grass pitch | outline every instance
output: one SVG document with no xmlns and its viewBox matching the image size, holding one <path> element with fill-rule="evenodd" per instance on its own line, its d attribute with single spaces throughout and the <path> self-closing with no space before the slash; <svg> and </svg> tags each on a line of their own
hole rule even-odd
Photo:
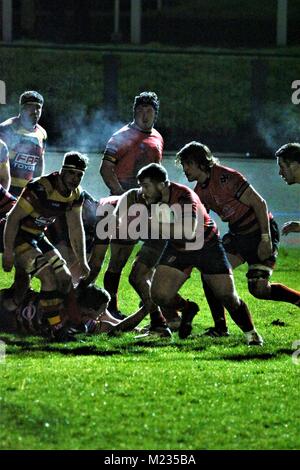
<svg viewBox="0 0 300 470">
<path fill-rule="evenodd" d="M 292 361 L 293 342 L 300 339 L 300 310 L 289 304 L 256 300 L 247 292 L 244 266 L 235 271 L 236 286 L 241 296 L 250 305 L 257 328 L 266 341 L 263 348 L 248 348 L 240 331 L 228 317 L 231 337 L 220 339 L 201 338 L 204 328 L 213 325 L 203 294 L 199 275 L 196 270 L 181 291 L 184 296 L 199 302 L 202 310 L 196 318 L 192 337 L 182 342 L 175 333 L 173 341 L 161 339 L 136 340 L 131 332 L 115 338 L 103 336 L 84 338 L 72 345 L 48 344 L 42 339 L 0 334 L 0 339 L 6 343 L 6 358 L 0 365 L 0 449 L 103 449 L 120 450 L 139 449 L 150 450 L 249 449 L 299 449 L 299 390 L 300 366 Z M 281 250 L 277 268 L 271 280 L 300 289 L 300 249 Z M 123 312 L 130 313 L 137 308 L 138 299 L 127 283 L 129 264 L 123 275 L 120 294 L 120 301 Z M 2 273 L 1 287 L 10 285 L 12 276 Z"/>
</svg>

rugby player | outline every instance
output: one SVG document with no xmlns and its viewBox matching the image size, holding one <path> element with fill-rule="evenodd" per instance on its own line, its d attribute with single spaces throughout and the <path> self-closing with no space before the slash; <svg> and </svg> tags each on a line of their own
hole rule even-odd
<svg viewBox="0 0 300 470">
<path fill-rule="evenodd" d="M 279 168 L 279 174 L 285 182 L 289 185 L 296 184 L 300 184 L 300 143 L 289 143 L 284 145 L 277 150 L 275 154 Z M 287 235 L 291 232 L 300 232 L 300 221 L 290 221 L 285 223 L 282 229 L 282 234 Z"/>
<path fill-rule="evenodd" d="M 249 291 L 255 298 L 288 302 L 299 306 L 300 293 L 281 284 L 268 282 L 275 266 L 279 243 L 279 232 L 278 227 L 264 200 L 250 184 L 243 175 L 233 169 L 221 166 L 208 147 L 198 142 L 193 141 L 183 147 L 177 154 L 177 162 L 181 164 L 188 181 L 197 181 L 194 190 L 208 211 L 212 210 L 218 214 L 222 220 L 229 223 L 229 231 L 223 238 L 223 244 L 232 267 L 234 268 L 245 262 L 249 265 L 247 274 Z M 207 333 L 218 336 L 226 335 L 227 330 L 224 310 L 211 291 L 211 287 L 203 276 L 203 284 L 207 299 L 210 306 L 216 327 Z"/>
<path fill-rule="evenodd" d="M 133 249 L 137 242 L 137 238 L 131 240 L 129 236 L 123 237 L 119 237 L 117 227 L 114 232 L 112 223 L 118 223 L 120 202 L 123 207 L 125 197 L 128 209 L 135 203 L 140 191 L 136 189 L 126 192 L 123 196 L 111 196 L 100 199 L 97 210 L 98 214 L 96 230 L 89 261 L 89 265 L 91 270 L 87 279 L 81 281 L 80 284 L 85 286 L 95 281 L 99 273 L 109 245 L 111 250 L 111 254 L 108 269 L 104 277 L 105 286 L 112 297 L 109 306 L 110 312 L 117 318 L 121 317 L 118 307 L 118 299 L 117 290 L 119 283 L 109 284 L 109 280 L 107 273 L 124 267 L 131 254 Z M 153 269 L 166 243 L 160 240 L 145 240 L 135 259 L 129 278 L 129 281 L 144 302 L 145 296 L 144 289 L 149 293 L 149 282 L 153 274 Z M 86 226 L 84 222 L 85 230 Z"/>
<path fill-rule="evenodd" d="M 146 91 L 135 97 L 133 105 L 133 121 L 116 132 L 109 140 L 104 151 L 103 158 L 100 168 L 100 173 L 105 183 L 108 187 L 112 195 L 119 195 L 136 186 L 136 176 L 140 168 L 150 163 L 154 162 L 158 163 L 162 160 L 163 144 L 163 139 L 159 132 L 153 127 L 158 115 L 159 109 L 159 101 L 157 96 L 154 92 Z"/>
<path fill-rule="evenodd" d="M 143 308 L 128 317 L 123 321 L 118 320 L 111 316 L 107 308 L 109 300 L 109 294 L 104 290 L 94 285 L 90 285 L 86 287 L 76 290 L 76 299 L 80 315 L 80 322 L 75 325 L 69 317 L 66 309 L 62 310 L 62 318 L 65 328 L 70 334 L 69 339 L 74 340 L 73 335 L 77 333 L 95 334 L 106 333 L 111 335 L 121 332 L 131 331 L 138 325 L 145 315 Z M 4 289 L 0 291 L 0 332 L 38 336 L 42 335 L 53 340 L 57 340 L 47 322 L 39 305 L 39 294 L 33 290 L 29 290 L 21 305 L 12 310 L 8 309 L 10 294 L 10 289 Z"/>
<path fill-rule="evenodd" d="M 78 285 L 80 281 L 82 273 L 81 274 L 80 266 L 72 248 L 69 236 L 67 223 L 65 214 L 56 218 L 54 223 L 47 227 L 47 238 L 58 250 L 64 258 L 71 273 L 74 287 Z M 96 238 L 96 214 L 98 203 L 93 197 L 92 195 L 83 189 L 82 194 L 83 203 L 82 206 L 82 219 L 85 235 L 86 249 L 86 253 L 88 261 L 94 249 Z M 86 287 L 96 279 L 98 273 L 94 276 L 91 269 L 89 276 L 84 280 L 84 284 Z"/>
<path fill-rule="evenodd" d="M 6 144 L 8 148 L 10 165 L 11 183 L 9 190 L 14 196 L 19 196 L 22 190 L 30 180 L 43 174 L 44 170 L 44 163 L 45 145 L 47 137 L 47 132 L 38 123 L 41 116 L 44 102 L 43 96 L 35 91 L 26 91 L 19 97 L 19 115 L 11 118 L 5 121 L 0 124 L 0 137 Z"/>
<path fill-rule="evenodd" d="M 28 183 L 14 208 L 9 214 L 5 228 L 4 241 L 3 267 L 4 271 L 10 271 L 15 264 L 23 269 L 32 277 L 38 277 L 41 281 L 41 291 L 39 295 L 39 304 L 52 329 L 54 337 L 63 340 L 65 333 L 60 315 L 64 298 L 73 289 L 71 274 L 58 250 L 49 242 L 45 235 L 46 228 L 54 222 L 56 217 L 65 214 L 67 222 L 71 244 L 80 265 L 83 277 L 88 276 L 90 270 L 86 260 L 85 241 L 81 215 L 83 198 L 80 184 L 87 166 L 87 158 L 78 152 L 73 151 L 65 154 L 61 170 Z"/>
<path fill-rule="evenodd" d="M 152 162 L 161 163 L 164 143 L 162 137 L 158 131 L 154 128 L 154 124 L 158 116 L 159 108 L 159 101 L 157 96 L 154 92 L 148 91 L 144 91 L 135 97 L 133 105 L 133 121 L 116 132 L 109 140 L 106 146 L 100 168 L 100 173 L 105 183 L 110 190 L 112 195 L 120 195 L 132 188 L 136 188 L 136 176 L 140 168 Z M 104 286 L 111 295 L 110 311 L 118 317 L 122 317 L 119 312 L 117 300 L 117 293 L 122 271 L 132 251 L 134 245 L 129 241 L 124 240 L 119 243 L 111 243 L 112 254 L 110 264 L 104 276 Z"/>
<path fill-rule="evenodd" d="M 151 297 L 153 302 L 160 307 L 167 308 L 177 307 L 176 294 L 189 276 L 192 268 L 196 267 L 219 300 L 228 310 L 232 318 L 245 334 L 247 343 L 251 345 L 263 345 L 263 340 L 256 330 L 247 306 L 238 296 L 236 292 L 230 266 L 219 236 L 217 226 L 207 213 L 198 196 L 188 187 L 169 181 L 167 171 L 161 165 L 151 164 L 140 170 L 137 177 L 141 187 L 142 196 L 149 207 L 163 202 L 174 211 L 174 219 L 167 223 L 151 218 L 151 229 L 156 228 L 160 236 L 170 238 L 156 268 L 151 284 Z M 179 338 L 186 338 L 190 334 L 192 327 L 192 321 L 196 313 L 194 309 L 187 309 L 183 311 L 179 332 Z M 175 213 L 180 209 L 177 219 Z"/>
</svg>

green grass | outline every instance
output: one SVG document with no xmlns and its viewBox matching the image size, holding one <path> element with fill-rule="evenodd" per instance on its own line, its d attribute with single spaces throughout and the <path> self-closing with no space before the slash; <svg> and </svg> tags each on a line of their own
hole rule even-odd
<svg viewBox="0 0 300 470">
<path fill-rule="evenodd" d="M 292 342 L 300 339 L 299 309 L 288 304 L 254 300 L 247 291 L 244 266 L 236 271 L 235 277 L 239 293 L 249 304 L 258 329 L 265 339 L 265 346 L 261 348 L 249 348 L 245 345 L 243 335 L 228 318 L 231 337 L 214 340 L 200 336 L 204 329 L 212 324 L 200 284 L 199 274 L 195 271 L 182 290 L 182 294 L 201 303 L 201 312 L 196 320 L 192 337 L 181 342 L 175 334 L 173 341 L 159 339 L 136 340 L 131 333 L 115 338 L 108 338 L 104 335 L 86 339 L 72 345 L 47 344 L 43 339 L 0 335 L 7 344 L 6 362 L 0 365 L 0 449 L 163 449 L 167 450 L 202 449 L 299 449 L 299 381 L 300 367 L 292 363 Z M 281 250 L 273 280 L 299 289 L 300 279 L 299 265 L 300 249 Z M 127 279 L 129 265 L 123 276 L 120 295 L 122 310 L 129 313 L 137 307 L 138 299 L 129 287 Z M 12 276 L 3 274 L 1 286 L 9 285 Z M 278 318 L 285 326 L 275 326 L 271 323 Z"/>
</svg>

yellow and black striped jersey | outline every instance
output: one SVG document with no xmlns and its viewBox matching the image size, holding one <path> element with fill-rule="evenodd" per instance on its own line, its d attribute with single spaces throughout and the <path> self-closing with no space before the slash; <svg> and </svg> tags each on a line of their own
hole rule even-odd
<svg viewBox="0 0 300 470">
<path fill-rule="evenodd" d="M 58 190 L 58 181 L 59 173 L 55 172 L 30 182 L 22 192 L 17 204 L 28 214 L 22 221 L 21 225 L 21 229 L 32 234 L 39 234 L 43 233 L 47 226 L 55 222 L 56 218 L 75 208 L 80 209 L 83 203 L 83 197 L 80 185 L 66 197 L 60 194 Z"/>
</svg>

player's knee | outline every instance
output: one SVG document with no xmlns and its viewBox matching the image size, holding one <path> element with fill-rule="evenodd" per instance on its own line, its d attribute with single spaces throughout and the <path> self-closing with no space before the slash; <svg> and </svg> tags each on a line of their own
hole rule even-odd
<svg viewBox="0 0 300 470">
<path fill-rule="evenodd" d="M 259 299 L 265 299 L 269 298 L 268 291 L 269 281 L 269 277 L 271 273 L 270 269 L 264 267 L 264 269 L 250 269 L 247 274 L 248 282 L 248 289 L 251 294 L 255 297 Z"/>
<path fill-rule="evenodd" d="M 268 297 L 268 283 L 264 280 L 249 280 L 248 283 L 248 289 L 251 294 L 256 298 L 261 299 L 267 299 Z"/>
<path fill-rule="evenodd" d="M 145 282 L 149 277 L 149 270 L 143 263 L 135 262 L 132 267 L 132 269 L 129 276 L 129 281 L 132 286 L 133 287 L 138 286 L 140 284 Z"/>
<path fill-rule="evenodd" d="M 49 291 L 55 290 L 57 286 L 56 278 L 55 277 L 51 269 L 47 268 L 42 271 L 36 276 L 41 282 L 42 290 Z"/>
<path fill-rule="evenodd" d="M 240 302 L 238 296 L 233 293 L 224 293 L 218 298 L 227 310 L 233 310 L 239 307 Z"/>
</svg>

